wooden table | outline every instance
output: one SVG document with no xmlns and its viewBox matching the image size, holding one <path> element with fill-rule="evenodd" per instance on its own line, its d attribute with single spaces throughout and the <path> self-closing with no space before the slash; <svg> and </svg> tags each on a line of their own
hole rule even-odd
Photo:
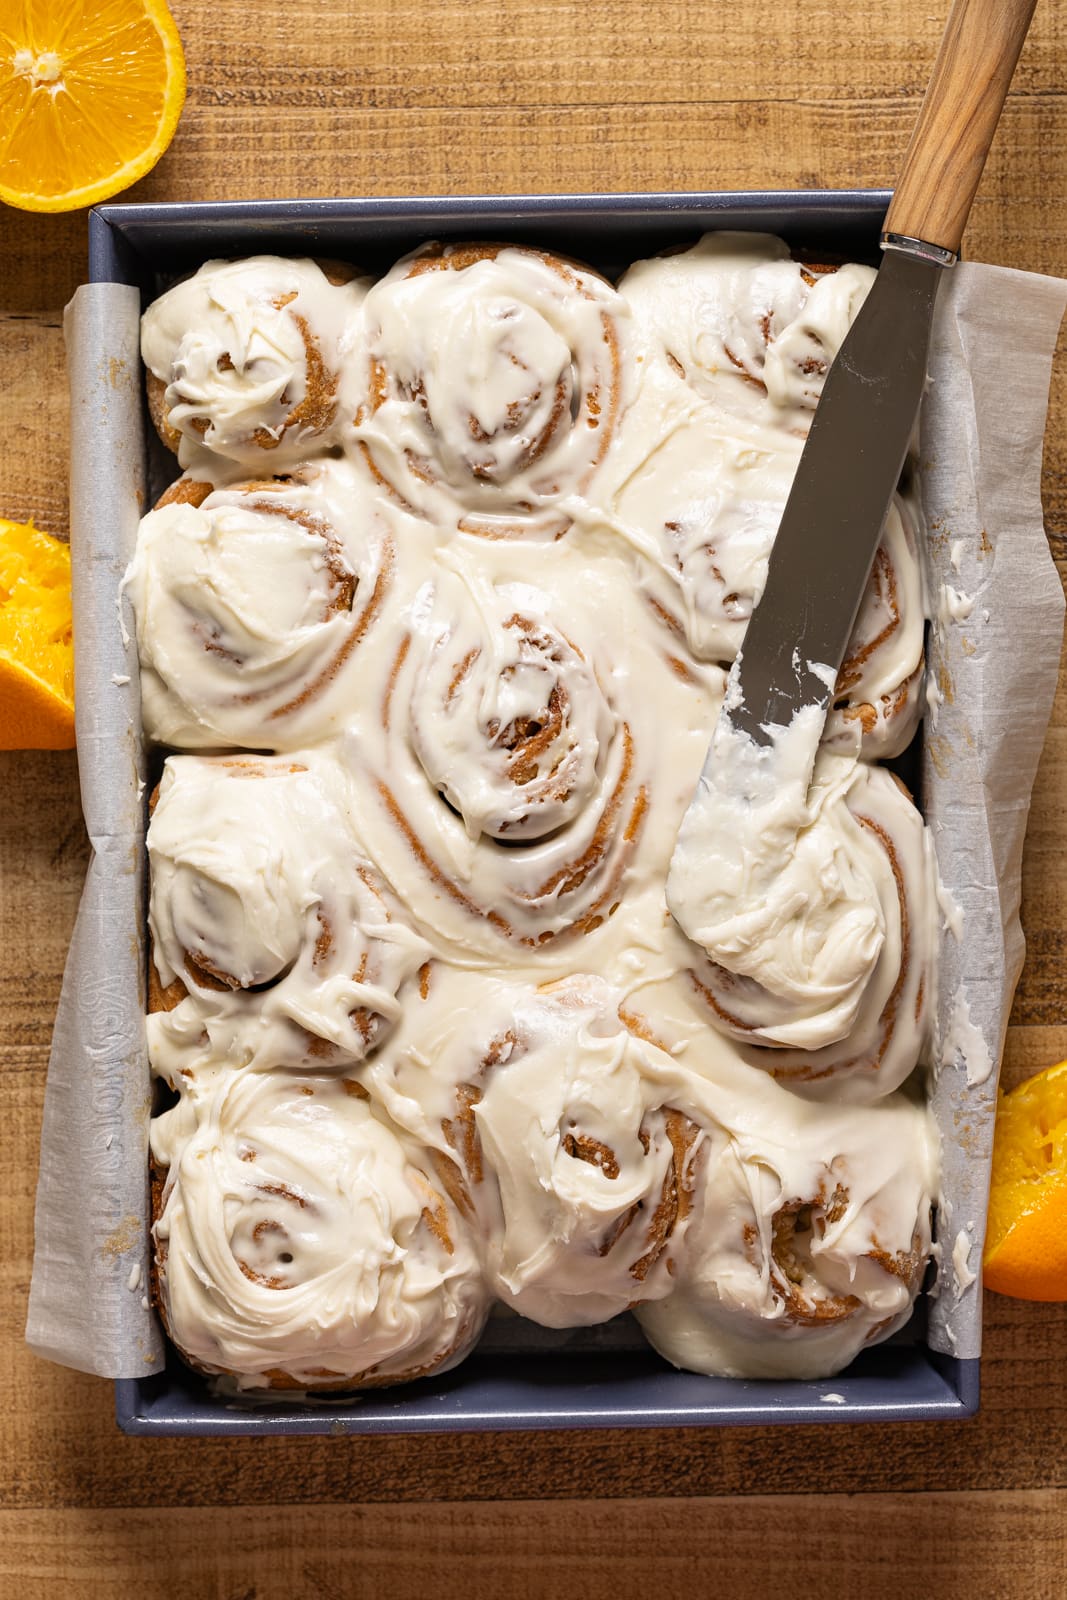
<svg viewBox="0 0 1067 1600">
<path fill-rule="evenodd" d="M 9 1413 L 0 1444 L 0 1596 L 182 1595 L 242 1600 L 354 1595 L 480 1596 L 666 1594 L 1056 1597 L 1067 1593 L 1067 1308 L 987 1299 L 983 1411 L 969 1424 L 233 1442 L 128 1440 L 115 1430 L 110 1385 L 38 1362 L 21 1344 L 31 1258 L 36 1151 L 52 1018 L 86 857 L 73 755 L 0 755 L 0 1328 L 0 1381 Z M 176 0 L 188 61 L 190 95 L 173 148 L 128 198 L 185 200 L 260 196 L 887 185 L 898 167 L 943 22 L 942 5 L 916 0 L 845 7 L 780 0 L 639 3 L 635 0 L 366 0 Z M 0 512 L 66 531 L 66 397 L 60 309 L 85 275 L 85 217 L 0 213 Z M 1067 114 L 1063 13 L 1042 0 L 973 215 L 966 246 L 971 257 L 1060 274 L 1067 272 Z M 1065 962 L 1067 691 L 1060 694 L 1034 801 L 1022 908 L 1030 949 L 1007 1044 L 1009 1081 L 1067 1054 Z M 1054 376 L 1044 482 L 1049 531 L 1062 571 L 1067 565 L 1067 362 L 1061 349 Z"/>
</svg>

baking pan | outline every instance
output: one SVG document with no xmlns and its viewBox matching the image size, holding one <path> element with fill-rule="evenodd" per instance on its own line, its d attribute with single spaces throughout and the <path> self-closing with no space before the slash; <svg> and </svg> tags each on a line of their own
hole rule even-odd
<svg viewBox="0 0 1067 1600">
<path fill-rule="evenodd" d="M 228 1399 L 170 1352 L 163 1373 L 116 1383 L 117 1421 L 126 1433 L 212 1435 L 411 1432 L 959 1419 L 978 1410 L 979 1362 L 938 1355 L 924 1344 L 922 1301 L 911 1321 L 896 1339 L 862 1354 L 845 1373 L 821 1382 L 726 1380 L 674 1371 L 652 1351 L 625 1317 L 603 1328 L 552 1334 L 513 1318 L 493 1319 L 479 1349 L 453 1372 L 392 1390 L 328 1401 Z M 133 284 L 148 302 L 176 276 L 206 259 L 262 252 L 324 255 L 351 260 L 363 270 L 379 273 L 425 239 L 488 238 L 538 245 L 577 256 L 613 278 L 634 260 L 722 228 L 771 232 L 827 258 L 875 262 L 888 191 L 850 191 L 358 199 L 102 206 L 89 213 L 90 281 Z M 175 475 L 175 464 L 161 450 L 149 458 L 146 504 Z"/>
</svg>

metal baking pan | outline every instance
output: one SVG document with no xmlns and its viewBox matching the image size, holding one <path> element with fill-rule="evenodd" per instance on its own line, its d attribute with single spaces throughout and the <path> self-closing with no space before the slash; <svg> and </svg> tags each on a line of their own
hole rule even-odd
<svg viewBox="0 0 1067 1600">
<path fill-rule="evenodd" d="M 493 1319 L 480 1347 L 459 1368 L 441 1377 L 336 1401 L 226 1399 L 170 1352 L 164 1372 L 116 1383 L 116 1419 L 126 1433 L 210 1435 L 433 1432 L 441 1431 L 960 1419 L 978 1410 L 980 1363 L 935 1354 L 924 1342 L 922 1301 L 907 1328 L 889 1343 L 862 1354 L 845 1373 L 821 1382 L 725 1380 L 674 1371 L 652 1351 L 625 1317 L 604 1328 L 550 1334 L 515 1319 Z M 827 256 L 875 262 L 888 191 L 842 191 L 357 199 L 102 206 L 89 213 L 90 281 L 134 284 L 148 302 L 177 275 L 207 259 L 260 252 L 320 254 L 351 260 L 363 270 L 378 272 L 425 239 L 489 238 L 540 245 L 579 257 L 613 278 L 636 259 L 723 228 L 769 232 Z M 161 449 L 149 458 L 146 504 L 176 470 Z"/>
</svg>

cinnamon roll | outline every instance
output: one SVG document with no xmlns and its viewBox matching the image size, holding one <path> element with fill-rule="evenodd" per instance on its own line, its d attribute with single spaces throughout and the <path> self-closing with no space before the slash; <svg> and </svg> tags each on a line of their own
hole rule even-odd
<svg viewBox="0 0 1067 1600">
<path fill-rule="evenodd" d="M 184 1087 L 181 1103 L 152 1122 L 152 1151 L 159 1169 L 154 1224 L 156 1298 L 169 1334 L 186 1361 L 205 1371 L 229 1376 L 239 1389 L 299 1388 L 312 1390 L 375 1386 L 408 1380 L 455 1365 L 477 1341 L 489 1302 L 468 1228 L 432 1177 L 416 1149 L 405 1144 L 350 1080 L 275 1071 L 205 1074 Z"/>
<path fill-rule="evenodd" d="M 647 351 L 666 363 L 690 389 L 737 425 L 756 424 L 805 437 L 821 393 L 823 380 L 875 277 L 874 268 L 852 264 L 838 268 L 808 265 L 792 258 L 786 244 L 772 236 L 724 232 L 707 235 L 685 252 L 636 263 L 621 280 L 619 290 L 643 332 Z"/>
<path fill-rule="evenodd" d="M 492 583 L 458 559 L 421 589 L 410 612 L 410 630 L 399 643 L 388 682 L 377 751 L 370 731 L 351 745 L 355 770 L 374 764 L 374 804 L 366 804 L 360 825 L 381 871 L 409 904 L 425 908 L 422 918 L 447 939 L 499 956 L 502 941 L 535 948 L 567 932 L 590 932 L 609 916 L 617 902 L 623 872 L 638 836 L 647 802 L 635 740 L 583 638 L 583 611 L 526 583 Z"/>
<path fill-rule="evenodd" d="M 644 378 L 641 395 L 624 422 L 616 458 L 609 463 L 599 486 L 623 532 L 646 558 L 641 574 L 654 614 L 683 639 L 693 657 L 729 668 L 740 649 L 747 624 L 765 586 L 769 558 L 800 453 L 800 444 L 759 445 L 726 434 L 709 406 L 678 398 L 676 382 L 666 374 L 657 386 L 655 375 Z"/>
<path fill-rule="evenodd" d="M 601 1322 L 637 1303 L 669 1292 L 702 1158 L 700 1128 L 671 1100 L 678 1084 L 669 1055 L 620 1020 L 617 996 L 602 979 L 579 977 L 533 990 L 487 991 L 482 1015 L 472 1036 L 453 1039 L 432 1071 L 453 1086 L 452 1108 L 440 1121 L 447 1148 L 439 1153 L 438 1172 L 458 1203 L 479 1222 L 489 1283 L 494 1293 L 519 1313 L 547 1327 L 568 1327 Z"/>
<path fill-rule="evenodd" d="M 150 738 L 183 749 L 236 745 L 285 751 L 335 733 L 352 698 L 346 668 L 381 611 L 393 571 L 395 544 L 386 509 L 377 503 L 370 480 L 356 464 L 327 460 L 295 470 L 290 476 L 218 488 L 185 478 L 140 524 L 135 552 L 125 582 L 136 616 L 144 723 Z"/>
<path fill-rule="evenodd" d="M 626 307 L 608 282 L 579 264 L 525 247 L 471 244 L 427 247 L 402 261 L 371 290 L 364 307 L 367 389 L 355 416 L 355 436 L 384 481 L 405 501 L 440 525 L 491 537 L 559 537 L 570 523 L 565 500 L 583 490 L 609 443 L 619 409 L 622 378 L 620 342 Z"/>
<path fill-rule="evenodd" d="M 778 430 L 743 436 L 711 404 L 699 399 L 665 366 L 651 362 L 641 376 L 639 392 L 621 424 L 616 445 L 597 480 L 596 492 L 608 509 L 614 531 L 640 553 L 639 577 L 654 615 L 697 659 L 729 667 L 740 649 L 749 620 L 762 595 L 774 542 L 800 457 L 801 443 Z M 866 760 L 899 754 L 913 737 L 918 720 L 924 661 L 925 600 L 913 508 L 903 496 L 895 495 L 837 684 L 836 710 L 829 725 L 836 744 L 847 750 L 860 738 Z"/>
<path fill-rule="evenodd" d="M 151 303 L 141 322 L 141 352 L 147 372 L 149 409 L 162 439 L 186 467 L 209 454 L 265 473 L 332 443 L 338 415 L 338 389 L 344 356 L 367 284 L 346 268 L 300 259 L 260 256 L 236 261 L 211 261 Z"/>
<path fill-rule="evenodd" d="M 698 1189 L 672 1294 L 637 1307 L 638 1320 L 653 1346 L 677 1367 L 718 1376 L 757 1378 L 825 1378 L 845 1368 L 864 1347 L 889 1337 L 909 1316 L 930 1251 L 931 1211 L 937 1180 L 936 1133 L 927 1112 L 901 1096 L 854 1112 L 819 1106 L 815 1118 L 805 1117 L 802 1104 L 784 1095 L 775 1115 L 739 1119 L 725 1144 L 719 1144 Z"/>
<path fill-rule="evenodd" d="M 186 1025 L 211 1023 L 218 1039 L 229 1036 L 244 1060 L 267 1058 L 280 1065 L 352 1064 L 380 1045 L 401 1014 L 400 991 L 427 958 L 425 944 L 395 915 L 383 885 L 361 853 L 339 767 L 325 756 L 303 751 L 300 759 L 172 757 L 167 760 L 146 839 L 151 871 L 149 923 L 162 1006 L 170 1006 L 188 992 Z"/>
<path fill-rule="evenodd" d="M 931 1021 L 937 932 L 933 856 L 929 836 L 904 787 L 888 771 L 822 750 L 814 756 L 820 714 L 810 707 L 770 746 L 757 746 L 727 723 L 719 722 L 696 799 L 681 828 L 667 881 L 667 901 L 681 928 L 707 956 L 694 962 L 693 980 L 716 1026 L 747 1044 L 770 1047 L 755 1057 L 776 1077 L 807 1093 L 864 1101 L 889 1093 L 907 1077 L 920 1059 Z"/>
</svg>

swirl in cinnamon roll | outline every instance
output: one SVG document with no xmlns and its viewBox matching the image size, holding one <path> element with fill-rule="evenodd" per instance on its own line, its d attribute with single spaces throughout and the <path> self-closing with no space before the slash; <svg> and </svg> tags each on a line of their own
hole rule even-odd
<svg viewBox="0 0 1067 1600">
<path fill-rule="evenodd" d="M 566 497 L 583 490 L 609 442 L 620 403 L 620 328 L 626 309 L 613 287 L 591 270 L 538 250 L 500 245 L 431 245 L 401 262 L 369 292 L 364 309 L 368 372 L 367 393 L 356 414 L 356 436 L 385 482 L 407 503 L 443 526 L 491 537 L 558 537 L 569 525 Z"/>
<path fill-rule="evenodd" d="M 457 556 L 453 571 L 443 570 L 419 592 L 411 611 L 411 630 L 400 643 L 389 682 L 377 757 L 369 731 L 351 746 L 354 769 L 377 759 L 376 804 L 365 806 L 360 827 L 381 870 L 407 903 L 426 908 L 425 920 L 448 939 L 499 956 L 503 939 L 534 948 L 563 933 L 597 928 L 614 908 L 622 875 L 647 807 L 633 735 L 612 704 L 607 686 L 582 642 L 583 614 L 527 583 L 492 583 L 474 573 Z"/>
<path fill-rule="evenodd" d="M 208 748 L 226 745 L 289 750 L 335 732 L 351 698 L 344 668 L 381 611 L 394 564 L 394 539 L 364 470 L 346 462 L 328 460 L 298 469 L 291 476 L 217 489 L 184 478 L 140 524 L 136 548 L 125 582 L 135 611 L 145 728 L 154 740 L 181 748 Z"/>
<path fill-rule="evenodd" d="M 618 993 L 597 977 L 580 977 L 532 990 L 487 987 L 477 1026 L 466 1037 L 453 1038 L 433 1065 L 434 1093 L 422 1086 L 421 1103 L 436 1102 L 443 1081 L 455 1096 L 441 1124 L 447 1149 L 439 1152 L 438 1173 L 460 1206 L 479 1221 L 490 1288 L 514 1310 L 547 1327 L 569 1327 L 599 1322 L 670 1290 L 701 1160 L 701 1130 L 672 1100 L 678 1081 L 669 1056 L 620 1021 Z"/>
<path fill-rule="evenodd" d="M 718 1144 L 697 1193 L 673 1292 L 661 1301 L 640 1304 L 636 1315 L 653 1346 L 677 1367 L 718 1376 L 765 1378 L 825 1378 L 845 1368 L 864 1347 L 887 1337 L 908 1318 L 929 1255 L 932 1204 L 937 1180 L 936 1134 L 926 1111 L 900 1096 L 853 1112 L 831 1107 L 807 1107 L 783 1093 L 780 1103 L 754 1115 L 760 1097 L 746 1095 L 738 1108 L 719 1100 L 719 1110 L 733 1123 L 726 1144 Z"/>
<path fill-rule="evenodd" d="M 710 407 L 680 397 L 675 379 L 649 374 L 643 380 L 641 396 L 623 423 L 617 462 L 611 462 L 616 481 L 604 480 L 602 488 L 624 532 L 632 529 L 647 560 L 642 575 L 655 613 L 672 629 L 683 633 L 689 649 L 696 659 L 730 666 L 741 646 L 747 624 L 765 586 L 769 558 L 800 453 L 799 445 L 764 447 L 727 435 Z"/>
<path fill-rule="evenodd" d="M 932 1015 L 936 926 L 932 847 L 925 827 L 904 788 L 889 772 L 822 749 L 814 756 L 820 718 L 815 708 L 805 708 L 770 746 L 759 746 L 720 720 L 696 798 L 681 827 L 667 882 L 667 902 L 684 932 L 708 954 L 694 969 L 694 979 L 718 1027 L 744 1042 L 771 1047 L 763 1063 L 776 1077 L 812 1094 L 833 1093 L 843 1100 L 868 1100 L 886 1094 L 906 1078 L 920 1058 Z"/>
<path fill-rule="evenodd" d="M 205 1371 L 229 1375 L 239 1388 L 350 1388 L 395 1383 L 453 1366 L 478 1338 L 489 1304 L 468 1229 L 422 1162 L 347 1079 L 275 1071 L 206 1074 L 184 1087 L 181 1103 L 152 1122 L 152 1156 L 164 1171 L 156 1192 L 155 1267 L 157 1297 L 169 1334 L 186 1360 Z"/>
<path fill-rule="evenodd" d="M 807 265 L 791 258 L 787 245 L 772 236 L 725 232 L 705 235 L 690 251 L 636 263 L 620 281 L 619 292 L 631 308 L 648 344 L 692 390 L 737 424 L 754 423 L 805 436 L 828 369 L 875 278 L 874 268 L 852 264 L 840 268 Z"/>
<path fill-rule="evenodd" d="M 344 352 L 367 285 L 347 268 L 322 267 L 312 260 L 259 256 L 237 261 L 210 261 L 152 303 L 141 320 L 141 351 L 148 374 L 149 408 L 162 439 L 186 467 L 208 454 L 265 472 L 331 443 L 338 412 L 338 387 Z"/>
<path fill-rule="evenodd" d="M 155 967 L 169 1004 L 185 990 L 196 1019 L 214 1018 L 217 1032 L 234 1034 L 250 1058 L 264 1055 L 281 1065 L 353 1063 L 378 1046 L 400 1015 L 399 991 L 426 959 L 426 947 L 392 912 L 382 885 L 360 852 L 339 767 L 328 759 L 304 751 L 299 762 L 253 757 L 227 759 L 184 756 L 168 758 L 148 831 L 151 886 L 149 917 Z"/>
</svg>

